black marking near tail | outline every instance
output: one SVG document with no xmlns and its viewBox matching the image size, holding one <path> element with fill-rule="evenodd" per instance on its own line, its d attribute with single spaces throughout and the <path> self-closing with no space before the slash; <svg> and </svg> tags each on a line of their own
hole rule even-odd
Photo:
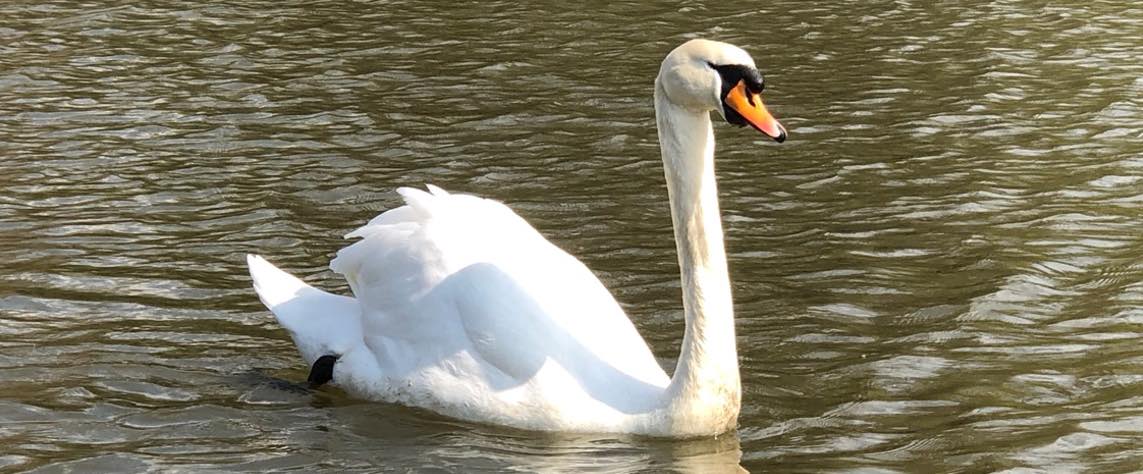
<svg viewBox="0 0 1143 474">
<path fill-rule="evenodd" d="M 334 366 L 337 361 L 338 357 L 331 355 L 323 355 L 312 365 L 307 381 L 312 389 L 331 381 L 333 377 L 333 372 Z"/>
</svg>

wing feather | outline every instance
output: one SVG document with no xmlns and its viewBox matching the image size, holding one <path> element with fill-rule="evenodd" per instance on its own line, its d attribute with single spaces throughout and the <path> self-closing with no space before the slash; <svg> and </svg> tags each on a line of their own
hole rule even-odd
<svg viewBox="0 0 1143 474">
<path fill-rule="evenodd" d="M 566 365 L 570 372 L 591 374 L 594 364 L 603 364 L 652 384 L 665 385 L 668 380 L 649 349 L 611 294 L 581 262 L 552 244 L 503 203 L 467 195 L 452 194 L 434 186 L 427 192 L 410 188 L 398 190 L 407 205 L 388 211 L 349 235 L 363 238 L 339 252 L 330 267 L 345 276 L 361 305 L 366 334 L 375 330 L 397 338 L 393 331 L 417 331 L 417 337 L 457 338 L 488 363 L 515 378 L 525 378 L 548 359 Z M 458 341 L 449 341 L 445 346 L 454 347 Z"/>
</svg>

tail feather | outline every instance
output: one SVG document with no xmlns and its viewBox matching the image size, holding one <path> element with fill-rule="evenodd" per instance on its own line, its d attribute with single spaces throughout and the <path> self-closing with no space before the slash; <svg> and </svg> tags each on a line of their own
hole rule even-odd
<svg viewBox="0 0 1143 474">
<path fill-rule="evenodd" d="M 362 341 L 362 334 L 359 305 L 353 298 L 331 294 L 308 285 L 299 279 L 281 270 L 257 255 L 247 255 L 247 261 L 256 292 L 263 303 L 275 316 L 281 325 L 288 330 L 307 364 L 311 364 L 323 355 L 339 355 Z"/>
<path fill-rule="evenodd" d="M 262 302 L 271 310 L 280 305 L 296 297 L 307 289 L 318 291 L 295 277 L 281 270 L 258 255 L 249 254 L 247 258 L 248 267 L 257 293 Z"/>
</svg>

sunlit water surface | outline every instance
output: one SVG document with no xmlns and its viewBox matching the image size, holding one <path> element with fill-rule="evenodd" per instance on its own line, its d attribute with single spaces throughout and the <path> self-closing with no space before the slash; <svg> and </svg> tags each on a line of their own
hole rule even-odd
<svg viewBox="0 0 1143 474">
<path fill-rule="evenodd" d="M 479 2 L 217 2 L 16 2 L 0 4 L 0 470 L 66 471 L 227 470 L 373 471 L 377 470 L 666 471 L 897 472 L 1130 470 L 1143 460 L 1143 73 L 1143 8 L 1133 1 L 1049 3 L 1028 1 L 958 2 L 720 2 L 665 8 L 636 2 Z M 735 293 L 744 398 L 739 430 L 716 440 L 676 441 L 528 433 L 456 422 L 406 408 L 351 400 L 334 389 L 302 390 L 307 367 L 251 290 L 242 255 L 255 251 L 327 290 L 348 291 L 326 265 L 345 233 L 398 202 L 392 188 L 429 182 L 506 201 L 560 246 L 581 257 L 614 292 L 665 365 L 671 368 L 682 330 L 677 270 L 650 100 L 651 84 L 662 56 L 678 43 L 697 36 L 729 40 L 751 51 L 768 79 L 767 102 L 792 133 L 780 146 L 751 131 L 719 125 L 719 178 Z"/>
</svg>

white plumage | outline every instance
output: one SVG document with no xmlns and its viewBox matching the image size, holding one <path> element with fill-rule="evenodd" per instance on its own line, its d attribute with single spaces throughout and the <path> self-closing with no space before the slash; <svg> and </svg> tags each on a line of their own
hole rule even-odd
<svg viewBox="0 0 1143 474">
<path fill-rule="evenodd" d="M 384 213 L 346 237 L 363 239 L 338 252 L 330 267 L 347 279 L 358 300 L 324 293 L 279 270 L 258 256 L 249 256 L 251 272 L 263 301 L 290 331 L 309 365 L 325 354 L 339 355 L 333 380 L 353 395 L 423 407 L 454 416 L 537 429 L 556 423 L 576 431 L 609 431 L 604 421 L 648 409 L 646 400 L 663 391 L 670 381 L 621 308 L 589 270 L 575 258 L 551 244 L 509 208 L 499 202 L 465 195 L 451 195 L 435 187 L 432 193 L 402 187 L 406 205 Z M 528 413 L 541 415 L 519 424 L 505 414 Z"/>
</svg>

